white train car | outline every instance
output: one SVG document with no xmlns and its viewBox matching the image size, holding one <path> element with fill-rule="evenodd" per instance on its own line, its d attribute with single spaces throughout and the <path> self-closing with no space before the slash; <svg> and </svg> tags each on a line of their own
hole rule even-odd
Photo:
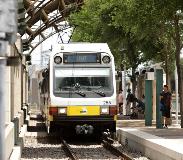
<svg viewBox="0 0 183 160">
<path fill-rule="evenodd" d="M 116 133 L 116 117 L 117 113 L 116 100 L 116 93 L 115 70 L 114 58 L 107 44 L 105 43 L 73 43 L 67 44 L 58 45 L 54 50 L 50 58 L 48 69 L 43 72 L 43 82 L 40 88 L 42 88 L 41 97 L 43 98 L 42 103 L 42 110 L 45 120 L 48 132 L 52 131 L 53 128 L 62 129 L 62 130 L 73 129 L 78 134 L 91 134 L 94 132 L 98 132 L 109 131 L 112 133 Z"/>
</svg>

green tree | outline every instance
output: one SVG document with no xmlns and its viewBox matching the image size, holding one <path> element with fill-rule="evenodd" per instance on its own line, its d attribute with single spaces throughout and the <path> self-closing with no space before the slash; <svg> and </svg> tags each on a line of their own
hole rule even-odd
<svg viewBox="0 0 183 160">
<path fill-rule="evenodd" d="M 87 0 L 81 11 L 76 13 L 71 16 L 71 20 L 73 24 L 78 25 L 73 39 L 78 40 L 94 42 L 107 42 L 112 50 L 119 65 L 121 61 L 119 58 L 121 48 L 126 49 L 126 60 L 127 66 L 132 67 L 133 72 L 138 65 L 142 62 L 150 59 L 158 62 L 159 61 L 164 62 L 165 66 L 165 70 L 167 74 L 167 76 L 172 69 L 174 64 L 174 59 L 176 60 L 176 64 L 178 73 L 179 90 L 181 111 L 181 126 L 183 129 L 183 86 L 182 82 L 183 76 L 181 73 L 180 60 L 180 52 L 183 46 L 182 41 L 182 37 L 183 27 L 182 23 L 183 15 L 183 5 L 182 0 L 122 0 L 107 0 L 109 1 L 101 0 L 93 0 L 91 1 Z M 134 72 L 132 75 L 132 81 L 136 78 L 133 78 Z"/>
<path fill-rule="evenodd" d="M 135 75 L 135 71 L 139 64 L 140 64 L 146 60 L 143 56 L 143 54 L 139 55 L 139 47 L 140 43 L 138 35 L 135 34 L 133 27 L 127 27 L 130 15 L 129 8 L 130 7 L 128 3 L 118 3 L 114 0 L 104 1 L 106 0 L 95 0 L 91 1 L 87 1 L 80 12 L 75 13 L 70 17 L 71 23 L 77 26 L 76 30 L 73 36 L 73 40 L 76 41 L 102 42 L 107 42 L 112 50 L 115 58 L 116 63 L 120 66 L 121 62 L 126 63 L 127 68 L 132 68 L 132 73 L 131 77 L 132 83 L 132 90 L 135 94 L 136 82 Z M 120 19 L 120 23 L 115 23 L 115 17 L 117 17 L 119 13 L 123 19 Z M 124 61 L 124 56 L 121 50 L 126 50 L 126 57 Z M 123 9 L 120 8 L 123 7 Z M 123 1 L 126 2 L 128 1 Z"/>
<path fill-rule="evenodd" d="M 145 0 L 143 1 L 137 0 L 136 2 L 138 6 L 137 16 L 141 19 L 137 19 L 137 24 L 142 24 L 138 26 L 140 26 L 144 25 L 148 32 L 153 28 L 154 32 L 155 30 L 155 34 L 158 33 L 159 37 L 159 41 L 161 41 L 164 45 L 162 52 L 163 54 L 164 52 L 165 62 L 172 56 L 173 56 L 172 59 L 176 58 L 176 63 L 178 75 L 179 90 L 181 114 L 181 126 L 183 129 L 183 82 L 182 84 L 183 75 L 181 74 L 180 57 L 181 50 L 183 45 L 182 42 L 183 24 L 182 26 L 183 12 L 182 14 L 183 8 L 183 4 L 181 0 L 173 0 L 171 1 L 167 0 L 163 1 L 159 0 L 149 1 Z M 153 23 L 149 23 L 149 18 Z M 145 25 L 148 21 L 148 25 L 146 27 Z M 145 10 L 144 12 L 140 12 L 144 9 Z M 174 56 L 172 55 L 173 51 L 174 52 Z M 152 10 L 149 9 L 152 8 Z M 143 6 L 148 6 L 146 7 Z M 144 15 L 145 12 L 145 17 Z M 173 41 L 173 46 L 172 44 Z M 170 55 L 169 57 L 167 56 Z"/>
<path fill-rule="evenodd" d="M 129 0 L 124 2 L 129 3 L 129 16 L 128 14 L 130 20 L 127 20 L 126 25 L 127 28 L 134 28 L 131 30 L 141 37 L 147 40 L 151 37 L 154 42 L 156 47 L 156 45 L 162 44 L 162 49 L 156 53 L 156 57 L 155 60 L 160 60 L 164 61 L 166 65 L 165 69 L 168 75 L 168 62 L 170 63 L 175 57 L 178 75 L 179 91 L 180 98 L 181 114 L 181 126 L 183 129 L 183 86 L 182 82 L 183 76 L 181 73 L 180 60 L 180 52 L 183 46 L 182 41 L 182 26 L 183 12 L 182 14 L 183 8 L 183 4 L 181 0 L 163 0 L 165 1 L 159 0 Z M 115 23 L 119 25 L 119 24 L 123 23 L 120 19 L 124 19 L 124 15 L 120 14 L 116 15 L 115 19 Z M 146 51 L 142 48 L 145 54 L 149 54 L 149 47 Z M 116 12 L 119 12 L 124 7 L 120 7 Z M 125 1 L 118 1 L 118 3 L 122 3 Z M 152 57 L 152 55 L 149 56 Z"/>
</svg>

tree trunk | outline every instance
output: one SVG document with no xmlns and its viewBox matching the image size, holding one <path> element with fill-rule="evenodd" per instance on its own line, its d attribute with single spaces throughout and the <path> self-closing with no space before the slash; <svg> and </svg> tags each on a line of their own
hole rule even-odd
<svg viewBox="0 0 183 160">
<path fill-rule="evenodd" d="M 169 56 L 170 56 L 170 49 L 171 45 L 170 40 L 169 41 L 165 46 L 165 50 L 164 54 L 165 56 L 165 66 L 166 80 L 166 85 L 170 86 L 169 87 L 169 90 L 171 90 L 170 79 L 170 75 L 171 71 L 170 68 L 170 64 L 171 64 Z"/>
<path fill-rule="evenodd" d="M 168 76 L 169 71 L 168 68 L 168 59 L 167 46 L 164 47 L 166 47 L 165 50 L 165 66 L 166 80 L 166 84 L 168 84 L 169 77 Z"/>
<path fill-rule="evenodd" d="M 183 86 L 182 79 L 183 78 L 181 73 L 180 58 L 181 44 L 180 33 L 179 20 L 179 16 L 175 15 L 174 20 L 175 34 L 175 38 L 176 54 L 175 52 L 176 58 L 177 73 L 178 75 L 178 91 L 180 100 L 179 103 L 180 101 L 180 105 L 181 121 L 181 128 L 183 128 L 183 89 L 182 84 Z"/>
<path fill-rule="evenodd" d="M 167 64 L 172 64 L 172 59 L 175 59 L 171 57 L 172 53 L 171 55 L 171 50 L 172 38 L 170 37 L 168 38 L 167 49 L 166 47 L 167 51 Z M 170 65 L 166 66 L 168 67 L 168 74 L 167 72 L 168 79 L 166 83 L 168 84 L 170 92 L 171 90 L 172 92 L 171 80 L 171 76 L 172 72 L 171 67 Z"/>
<path fill-rule="evenodd" d="M 142 95 L 145 95 L 145 75 L 139 75 L 137 79 L 137 97 L 138 99 L 142 99 Z"/>
<path fill-rule="evenodd" d="M 132 83 L 132 92 L 136 97 L 136 93 L 135 95 L 136 91 L 135 93 L 137 84 L 135 73 L 136 68 L 132 67 L 132 79 L 131 77 Z"/>
<path fill-rule="evenodd" d="M 132 85 L 132 92 L 135 97 L 136 97 L 136 91 L 137 83 L 135 73 L 136 67 L 132 67 L 132 79 L 131 77 Z M 136 102 L 134 100 L 133 105 L 134 108 L 136 106 Z"/>
</svg>

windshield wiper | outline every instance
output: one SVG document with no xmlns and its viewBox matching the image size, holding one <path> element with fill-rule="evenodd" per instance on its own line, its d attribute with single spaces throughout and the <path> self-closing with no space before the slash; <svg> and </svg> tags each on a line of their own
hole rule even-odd
<svg viewBox="0 0 183 160">
<path fill-rule="evenodd" d="M 103 97 L 107 96 L 106 95 L 104 92 L 100 91 L 92 91 L 95 93 Z"/>
<path fill-rule="evenodd" d="M 85 93 L 84 93 L 81 91 L 77 89 L 76 91 L 76 88 L 69 86 L 64 86 L 59 89 L 70 90 L 68 91 L 73 92 L 80 95 L 84 97 L 86 96 Z"/>
<path fill-rule="evenodd" d="M 83 91 L 82 93 L 80 86 L 81 87 L 79 83 L 74 83 L 76 84 L 71 84 L 73 85 L 73 89 L 74 93 L 75 93 L 83 97 L 86 97 L 86 95 Z"/>
<path fill-rule="evenodd" d="M 84 92 L 80 91 L 74 91 L 75 93 L 83 97 L 86 97 L 86 94 Z"/>
<path fill-rule="evenodd" d="M 86 86 L 87 90 L 90 91 L 91 91 L 103 97 L 104 97 L 107 95 L 102 91 L 97 90 L 103 87 L 101 86 L 96 86 L 94 87 L 90 86 Z M 92 90 L 95 89 L 97 91 Z"/>
</svg>

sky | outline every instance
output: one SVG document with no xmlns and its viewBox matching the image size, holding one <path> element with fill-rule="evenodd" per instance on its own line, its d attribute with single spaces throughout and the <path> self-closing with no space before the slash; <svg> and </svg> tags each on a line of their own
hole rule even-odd
<svg viewBox="0 0 183 160">
<path fill-rule="evenodd" d="M 68 42 L 70 38 L 71 33 L 71 29 L 67 29 L 69 30 L 64 30 L 66 31 L 59 33 L 61 34 L 56 34 L 46 40 L 41 44 L 33 51 L 31 55 L 32 56 L 31 60 L 32 58 L 32 64 L 41 64 L 41 51 L 43 54 L 43 58 L 45 54 L 49 54 L 50 52 L 51 47 L 62 42 L 60 37 L 62 37 L 64 43 L 68 43 Z"/>
</svg>

